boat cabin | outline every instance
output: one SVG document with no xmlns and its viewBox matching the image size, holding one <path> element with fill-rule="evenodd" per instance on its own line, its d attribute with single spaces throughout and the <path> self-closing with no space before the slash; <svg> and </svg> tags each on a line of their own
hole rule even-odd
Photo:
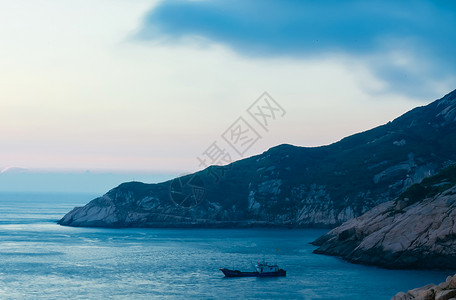
<svg viewBox="0 0 456 300">
<path fill-rule="evenodd" d="M 264 273 L 277 272 L 279 271 L 279 269 L 278 265 L 270 265 L 265 262 L 258 262 L 255 266 L 256 271 L 260 273 Z"/>
</svg>

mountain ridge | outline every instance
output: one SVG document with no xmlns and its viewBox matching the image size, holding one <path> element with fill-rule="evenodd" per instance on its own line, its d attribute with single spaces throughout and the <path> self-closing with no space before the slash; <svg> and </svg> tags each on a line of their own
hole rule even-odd
<svg viewBox="0 0 456 300">
<path fill-rule="evenodd" d="M 309 148 L 283 144 L 272 148 L 259 155 L 243 159 L 226 166 L 211 166 L 201 171 L 158 184 L 124 183 L 81 208 L 75 208 L 58 222 L 63 225 L 79 226 L 130 227 L 160 227 L 181 226 L 202 227 L 253 226 L 333 227 L 362 214 L 378 204 L 395 198 L 408 187 L 437 172 L 456 161 L 456 90 L 427 105 L 415 108 L 392 121 L 369 130 L 352 135 L 330 145 Z"/>
</svg>

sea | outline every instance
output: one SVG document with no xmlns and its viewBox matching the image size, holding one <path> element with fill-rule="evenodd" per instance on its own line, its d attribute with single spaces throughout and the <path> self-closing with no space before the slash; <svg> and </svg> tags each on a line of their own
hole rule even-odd
<svg viewBox="0 0 456 300">
<path fill-rule="evenodd" d="M 326 230 L 307 229 L 303 230 L 279 229 L 126 229 L 80 228 L 60 226 L 55 222 L 74 207 L 83 205 L 96 196 L 83 194 L 34 194 L 0 193 L 0 299 L 239 299 L 389 299 L 399 291 L 404 291 L 431 283 L 441 283 L 452 272 L 441 270 L 422 271 L 402 270 L 390 270 L 369 266 L 351 264 L 335 257 L 313 254 L 314 247 L 309 243 L 326 232 Z M 219 268 L 224 267 L 250 271 L 253 263 L 264 258 L 268 262 L 277 263 L 288 272 L 286 277 L 272 278 L 225 278 Z"/>
</svg>

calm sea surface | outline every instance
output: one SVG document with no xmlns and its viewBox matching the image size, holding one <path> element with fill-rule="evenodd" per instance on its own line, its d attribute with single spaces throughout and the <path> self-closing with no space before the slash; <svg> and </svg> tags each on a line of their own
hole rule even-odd
<svg viewBox="0 0 456 300">
<path fill-rule="evenodd" d="M 272 299 L 390 299 L 395 293 L 427 284 L 442 282 L 452 272 L 438 271 L 395 271 L 350 264 L 336 258 L 312 254 L 314 247 L 308 243 L 323 234 L 325 230 L 268 230 L 262 229 L 240 230 L 114 229 L 76 228 L 59 226 L 55 222 L 72 208 L 87 203 L 94 195 L 0 194 L 0 299 L 55 299 L 59 298 L 100 299 L 151 299 L 155 298 L 182 299 L 253 299 L 257 298 Z M 239 269 L 251 269 L 251 262 L 257 261 L 264 254 L 267 261 L 276 262 L 287 271 L 287 276 L 279 278 L 224 278 L 218 268 L 223 267 L 235 267 Z"/>
</svg>

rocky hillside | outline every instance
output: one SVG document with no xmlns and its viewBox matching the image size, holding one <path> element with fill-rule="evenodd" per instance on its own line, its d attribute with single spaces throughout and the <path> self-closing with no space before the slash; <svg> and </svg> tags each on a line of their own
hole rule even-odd
<svg viewBox="0 0 456 300">
<path fill-rule="evenodd" d="M 136 182 L 124 183 L 81 208 L 76 208 L 60 220 L 60 224 L 74 226 L 106 226 L 110 227 L 143 226 L 153 227 L 188 226 L 208 226 L 215 227 L 238 226 L 270 226 L 331 227 L 362 214 L 378 204 L 395 198 L 411 185 L 437 172 L 456 161 L 456 90 L 441 99 L 426 106 L 414 109 L 391 122 L 368 131 L 353 135 L 328 146 L 310 148 L 282 145 L 272 148 L 260 155 L 241 160 L 227 166 L 213 166 L 194 174 L 158 184 L 147 184 Z"/>
<path fill-rule="evenodd" d="M 437 285 L 431 284 L 405 292 L 401 292 L 392 297 L 391 300 L 456 300 L 456 275 L 452 276 L 447 276 L 446 281 Z"/>
<path fill-rule="evenodd" d="M 316 240 L 314 244 L 320 247 L 314 251 L 318 253 L 339 256 L 351 262 L 378 265 L 390 268 L 456 268 L 456 164 L 445 169 L 438 175 L 424 179 L 420 184 L 413 185 L 396 200 L 383 203 L 361 216 L 345 223 Z"/>
</svg>

